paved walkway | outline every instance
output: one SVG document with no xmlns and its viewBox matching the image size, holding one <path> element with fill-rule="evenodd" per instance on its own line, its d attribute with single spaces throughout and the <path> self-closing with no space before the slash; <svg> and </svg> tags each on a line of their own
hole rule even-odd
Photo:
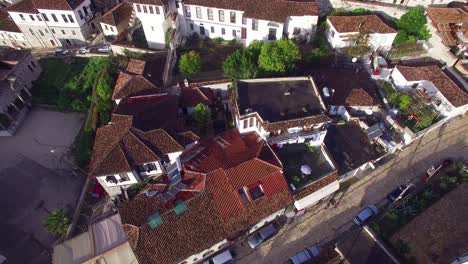
<svg viewBox="0 0 468 264">
<path fill-rule="evenodd" d="M 365 178 L 351 186 L 346 192 L 343 198 L 334 208 L 315 208 L 304 215 L 295 219 L 279 232 L 280 234 L 250 253 L 238 257 L 238 263 L 284 263 L 292 255 L 310 245 L 315 244 L 323 245 L 329 242 L 353 226 L 352 219 L 359 210 L 364 206 L 371 203 L 380 204 L 385 200 L 385 196 L 394 188 L 424 174 L 428 166 L 448 157 L 464 159 L 468 163 L 468 129 L 466 125 L 468 121 L 468 117 L 454 121 L 441 127 L 417 141 L 403 151 L 398 153 L 395 158 L 378 168 Z"/>
</svg>

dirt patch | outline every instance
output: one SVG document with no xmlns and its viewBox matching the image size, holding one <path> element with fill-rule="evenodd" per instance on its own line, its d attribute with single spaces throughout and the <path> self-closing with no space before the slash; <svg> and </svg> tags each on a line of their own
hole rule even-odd
<svg viewBox="0 0 468 264">
<path fill-rule="evenodd" d="M 399 240 L 404 241 L 410 248 L 410 254 L 415 258 L 417 263 L 451 263 L 455 258 L 468 252 L 468 226 L 467 222 L 468 216 L 468 183 L 463 183 L 414 219 L 391 238 L 393 245 Z"/>
</svg>

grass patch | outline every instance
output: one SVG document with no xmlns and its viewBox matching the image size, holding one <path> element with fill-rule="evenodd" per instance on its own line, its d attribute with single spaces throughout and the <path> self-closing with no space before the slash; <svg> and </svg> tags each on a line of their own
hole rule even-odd
<svg viewBox="0 0 468 264">
<path fill-rule="evenodd" d="M 422 44 L 409 44 L 405 45 L 395 45 L 389 53 L 388 56 L 389 59 L 394 60 L 399 59 L 403 57 L 414 56 L 418 56 L 426 53 L 425 49 L 423 48 Z"/>
</svg>

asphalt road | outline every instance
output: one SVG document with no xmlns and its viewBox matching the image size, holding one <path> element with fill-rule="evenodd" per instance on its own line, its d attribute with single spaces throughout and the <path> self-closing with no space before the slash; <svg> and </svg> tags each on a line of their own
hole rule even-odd
<svg viewBox="0 0 468 264">
<path fill-rule="evenodd" d="M 332 207 L 327 207 L 327 204 L 319 205 L 311 209 L 302 216 L 296 218 L 280 230 L 279 234 L 256 249 L 247 253 L 237 255 L 237 263 L 284 263 L 297 252 L 312 244 L 324 245 L 334 240 L 348 230 L 353 227 L 352 218 L 364 207 L 369 204 L 385 205 L 385 196 L 392 190 L 401 184 L 416 180 L 423 175 L 428 167 L 448 157 L 456 159 L 463 159 L 468 163 L 468 127 L 468 116 L 461 119 L 455 120 L 424 136 L 399 153 L 391 160 L 377 168 L 364 178 L 349 187 L 344 193 L 339 202 Z"/>
</svg>

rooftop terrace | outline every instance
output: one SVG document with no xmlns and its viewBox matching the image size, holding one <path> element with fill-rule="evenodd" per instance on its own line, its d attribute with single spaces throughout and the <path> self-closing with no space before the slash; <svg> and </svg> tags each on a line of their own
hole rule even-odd
<svg viewBox="0 0 468 264">
<path fill-rule="evenodd" d="M 311 77 L 298 77 L 296 78 L 275 78 L 267 79 L 239 80 L 237 83 L 238 103 L 240 115 L 242 115 L 253 112 L 257 112 L 263 120 L 270 122 L 275 122 L 301 118 L 308 117 L 321 114 L 325 111 L 325 107 L 321 99 L 314 82 Z"/>
</svg>

